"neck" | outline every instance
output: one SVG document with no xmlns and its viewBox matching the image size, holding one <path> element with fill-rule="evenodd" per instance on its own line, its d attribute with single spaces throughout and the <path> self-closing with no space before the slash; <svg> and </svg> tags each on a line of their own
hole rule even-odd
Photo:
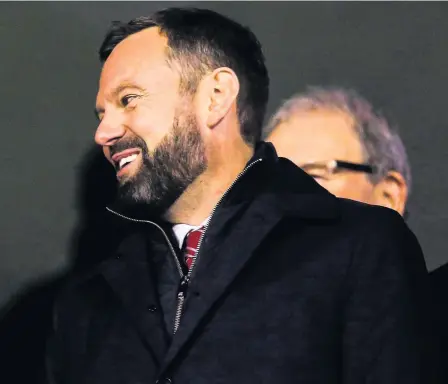
<svg viewBox="0 0 448 384">
<path fill-rule="evenodd" d="M 213 152 L 213 158 L 209 156 L 207 170 L 192 183 L 178 200 L 173 204 L 165 215 L 165 219 L 174 224 L 179 223 L 194 225 L 200 225 L 206 218 L 210 216 L 214 208 L 238 176 L 243 170 L 247 163 L 253 155 L 254 149 L 244 144 L 229 146 L 218 145 L 209 152 Z"/>
</svg>

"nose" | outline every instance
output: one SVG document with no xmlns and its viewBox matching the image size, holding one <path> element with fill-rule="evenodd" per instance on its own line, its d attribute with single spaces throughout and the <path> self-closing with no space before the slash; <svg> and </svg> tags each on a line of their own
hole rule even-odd
<svg viewBox="0 0 448 384">
<path fill-rule="evenodd" d="M 103 146 L 111 146 L 124 136 L 126 131 L 124 125 L 120 120 L 119 116 L 114 116 L 111 114 L 105 114 L 98 127 L 95 134 L 95 141 L 98 145 Z"/>
</svg>

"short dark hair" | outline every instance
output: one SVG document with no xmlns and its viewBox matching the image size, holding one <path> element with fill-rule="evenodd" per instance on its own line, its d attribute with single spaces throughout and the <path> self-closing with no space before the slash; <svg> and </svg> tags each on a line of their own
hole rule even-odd
<svg viewBox="0 0 448 384">
<path fill-rule="evenodd" d="M 193 8 L 167 8 L 154 13 L 150 16 L 135 18 L 127 23 L 113 22 L 111 27 L 100 48 L 99 52 L 100 60 L 104 63 L 116 46 L 128 36 L 150 27 L 158 27 L 168 40 L 167 60 L 179 63 L 181 68 L 181 90 L 187 92 L 195 92 L 200 79 L 208 72 L 220 67 L 229 67 L 236 73 L 240 84 L 240 89 L 237 101 L 238 115 L 242 137 L 248 144 L 253 145 L 260 140 L 269 93 L 269 78 L 261 45 L 256 37 L 250 29 L 220 14 L 210 10 Z"/>
</svg>

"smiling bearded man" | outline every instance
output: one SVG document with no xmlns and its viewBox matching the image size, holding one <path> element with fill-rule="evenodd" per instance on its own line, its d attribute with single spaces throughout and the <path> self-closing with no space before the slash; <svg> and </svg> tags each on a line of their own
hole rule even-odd
<svg viewBox="0 0 448 384">
<path fill-rule="evenodd" d="M 217 13 L 208 10 L 169 8 L 127 23 L 115 23 L 100 49 L 102 67 L 96 104 L 99 123 L 94 139 L 116 168 L 122 208 L 109 210 L 130 227 L 116 252 L 86 274 L 73 277 L 56 302 L 54 334 L 49 344 L 49 374 L 56 384 L 244 384 L 305 384 L 429 384 L 427 362 L 431 360 L 431 345 L 425 344 L 431 316 L 425 308 L 427 273 L 419 244 L 399 214 L 384 207 L 373 207 L 334 197 L 292 162 L 278 157 L 273 146 L 260 140 L 269 91 L 269 78 L 261 45 L 251 30 Z M 129 214 L 129 207 L 138 207 L 136 214 Z"/>
</svg>

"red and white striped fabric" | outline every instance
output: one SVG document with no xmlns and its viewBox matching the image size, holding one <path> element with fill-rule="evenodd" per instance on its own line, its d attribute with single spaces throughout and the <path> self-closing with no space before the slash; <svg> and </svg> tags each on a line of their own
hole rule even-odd
<svg viewBox="0 0 448 384">
<path fill-rule="evenodd" d="M 204 227 L 201 227 L 201 228 L 194 230 L 191 231 L 187 234 L 185 242 L 184 255 L 186 264 L 188 268 L 189 269 L 190 269 L 194 258 L 197 252 L 200 239 L 201 236 L 204 231 Z"/>
</svg>

